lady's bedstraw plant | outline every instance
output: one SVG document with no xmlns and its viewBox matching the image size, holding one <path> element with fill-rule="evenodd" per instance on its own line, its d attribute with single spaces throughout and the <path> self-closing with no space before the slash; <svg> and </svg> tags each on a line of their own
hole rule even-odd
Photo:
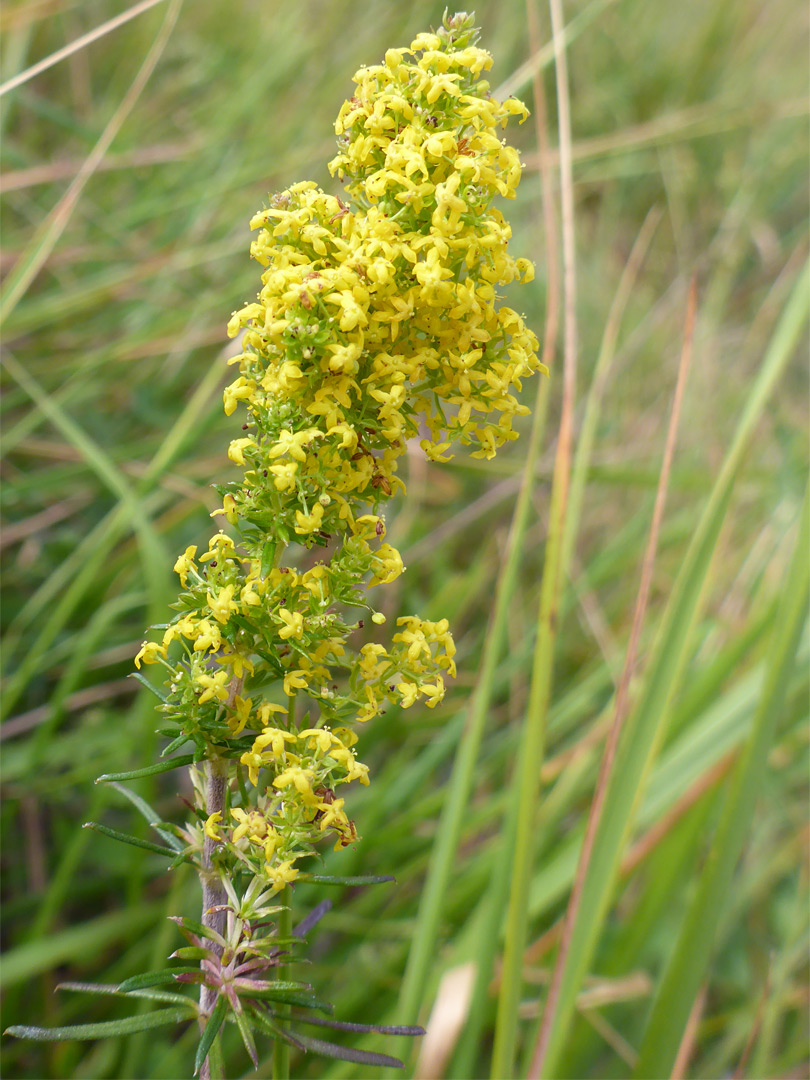
<svg viewBox="0 0 810 1080">
<path fill-rule="evenodd" d="M 227 332 L 242 336 L 236 376 L 224 392 L 225 412 L 244 421 L 227 454 L 245 473 L 220 489 L 222 526 L 203 551 L 189 546 L 174 565 L 182 586 L 175 616 L 158 641 L 145 642 L 135 661 L 166 670 L 162 733 L 173 738 L 166 754 L 193 742 L 192 776 L 198 816 L 182 833 L 182 851 L 199 869 L 203 895 L 201 923 L 177 919 L 192 945 L 175 956 L 202 961 L 198 970 L 167 969 L 165 981 L 201 982 L 199 1068 L 215 1058 L 214 1036 L 225 1019 L 235 1022 L 255 1063 L 252 1028 L 308 1048 L 334 1053 L 338 1048 L 289 1032 L 289 1005 L 313 1006 L 305 986 L 265 976 L 288 961 L 291 890 L 324 840 L 341 849 L 359 839 L 346 805 L 348 784 L 369 784 L 369 769 L 356 757 L 357 728 L 393 706 L 435 705 L 443 699 L 446 677 L 455 675 L 454 646 L 447 622 L 402 615 L 389 641 L 354 645 L 366 614 L 380 627 L 387 620 L 375 607 L 375 588 L 393 582 L 404 570 L 401 554 L 385 540 L 384 504 L 406 490 L 397 470 L 411 440 L 433 461 L 448 461 L 453 442 L 474 446 L 473 456 L 489 458 L 515 435 L 512 419 L 529 411 L 515 398 L 523 377 L 537 369 L 536 338 L 514 310 L 498 304 L 498 287 L 533 276 L 531 263 L 507 254 L 510 227 L 492 203 L 496 196 L 513 198 L 522 172 L 517 153 L 498 134 L 510 117 L 528 115 L 519 100 L 495 101 L 483 76 L 493 60 L 477 46 L 473 18 L 461 13 L 355 75 L 356 91 L 342 106 L 336 124 L 339 150 L 329 169 L 345 186 L 348 202 L 304 181 L 277 195 L 252 219 L 251 255 L 263 268 L 259 298 L 232 315 Z M 393 1059 L 342 1049 L 353 1060 L 389 1065 Z M 286 1073 L 283 1051 L 276 1054 L 277 1073 Z"/>
</svg>

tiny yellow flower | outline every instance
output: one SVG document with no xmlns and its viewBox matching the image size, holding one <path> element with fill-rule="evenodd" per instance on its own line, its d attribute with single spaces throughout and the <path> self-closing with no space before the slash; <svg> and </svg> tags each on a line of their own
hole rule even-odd
<svg viewBox="0 0 810 1080">
<path fill-rule="evenodd" d="M 435 683 L 421 683 L 419 687 L 420 691 L 426 696 L 426 704 L 428 708 L 433 708 L 443 699 L 445 692 L 445 688 L 442 680 L 439 676 Z"/>
<path fill-rule="evenodd" d="M 216 698 L 220 703 L 228 700 L 228 692 L 226 688 L 229 679 L 228 672 L 221 670 L 212 674 L 206 673 L 198 673 L 195 680 L 198 685 L 204 689 L 197 701 L 201 704 Z"/>
<path fill-rule="evenodd" d="M 296 523 L 295 532 L 300 535 L 304 535 L 319 531 L 322 525 L 324 513 L 324 508 L 320 503 L 316 503 L 313 507 L 311 514 L 305 514 L 299 510 L 296 511 Z"/>
<path fill-rule="evenodd" d="M 187 575 L 194 567 L 194 558 L 198 546 L 194 545 L 186 548 L 184 553 L 177 558 L 173 568 L 175 573 L 179 575 L 183 587 L 187 588 Z"/>
<path fill-rule="evenodd" d="M 136 667 L 140 670 L 141 661 L 146 664 L 151 664 L 157 662 L 158 658 L 166 655 L 166 646 L 153 642 L 144 641 L 140 650 L 136 656 L 134 662 Z"/>
<path fill-rule="evenodd" d="M 273 703 L 263 703 L 258 710 L 258 715 L 263 727 L 268 726 L 271 715 L 275 713 L 284 715 L 288 712 L 287 708 L 281 705 Z"/>
<path fill-rule="evenodd" d="M 397 689 L 401 696 L 400 704 L 402 708 L 409 708 L 414 704 L 418 697 L 418 693 L 419 689 L 418 685 L 407 680 L 403 680 L 398 685 Z"/>
<path fill-rule="evenodd" d="M 208 817 L 204 824 L 204 832 L 206 836 L 216 841 L 221 841 L 222 837 L 219 831 L 218 826 L 222 819 L 222 811 L 216 811 Z"/>
<path fill-rule="evenodd" d="M 305 804 L 310 806 L 317 805 L 318 800 L 314 794 L 312 787 L 313 774 L 311 770 L 301 768 L 297 766 L 293 766 L 280 773 L 273 781 L 273 786 L 281 790 L 293 785 Z"/>
<path fill-rule="evenodd" d="M 228 724 L 234 736 L 239 735 L 245 727 L 250 716 L 253 705 L 253 702 L 251 698 L 244 699 L 237 694 L 234 698 L 232 714 L 228 718 Z"/>
<path fill-rule="evenodd" d="M 243 466 L 246 464 L 244 456 L 244 451 L 249 447 L 256 447 L 255 441 L 250 438 L 239 438 L 241 439 L 232 440 L 229 445 L 228 454 L 229 459 L 235 463 Z"/>
<path fill-rule="evenodd" d="M 284 691 L 289 697 L 299 689 L 306 689 L 308 685 L 304 670 L 294 670 L 287 673 L 283 681 Z"/>
<path fill-rule="evenodd" d="M 293 882 L 298 876 L 299 872 L 292 864 L 292 860 L 287 860 L 278 864 L 266 863 L 265 872 L 273 887 L 274 891 L 280 891 L 287 885 Z"/>
<path fill-rule="evenodd" d="M 207 603 L 209 608 L 219 623 L 223 624 L 227 622 L 232 612 L 239 610 L 239 606 L 233 599 L 235 590 L 233 583 L 221 589 L 218 594 L 214 595 L 209 591 L 206 596 Z"/>
<path fill-rule="evenodd" d="M 292 637 L 299 639 L 303 636 L 303 617 L 300 612 L 291 612 L 286 608 L 280 608 L 277 614 L 284 624 L 279 631 L 279 637 L 286 640 Z"/>
</svg>

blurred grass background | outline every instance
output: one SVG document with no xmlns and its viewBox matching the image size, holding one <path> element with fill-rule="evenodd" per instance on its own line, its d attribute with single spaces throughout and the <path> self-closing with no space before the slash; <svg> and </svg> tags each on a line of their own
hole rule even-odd
<svg viewBox="0 0 810 1080">
<path fill-rule="evenodd" d="M 116 792 L 92 787 L 96 775 L 150 764 L 159 748 L 152 701 L 127 676 L 147 623 L 165 621 L 176 552 L 206 539 L 234 425 L 221 412 L 227 316 L 257 292 L 258 268 L 247 257 L 249 218 L 271 192 L 308 178 L 331 188 L 332 123 L 356 69 L 442 19 L 441 2 L 161 2 L 0 98 L 4 184 L 3 475 L 3 1025 L 105 1019 L 131 1012 L 132 1004 L 52 993 L 65 978 L 114 982 L 161 963 L 181 943 L 165 915 L 198 909 L 197 883 L 181 871 L 166 875 L 158 858 L 79 829 L 90 818 L 144 836 L 145 824 Z M 633 0 L 567 2 L 581 349 L 574 422 L 579 426 L 618 285 L 643 226 L 645 248 L 630 290 L 599 404 L 583 504 L 560 606 L 541 798 L 537 808 L 519 1022 L 519 1054 L 530 1055 L 628 640 L 679 357 L 689 279 L 698 274 L 699 301 L 694 350 L 633 695 L 643 696 L 645 666 L 676 580 L 765 357 L 782 346 L 780 377 L 760 410 L 695 607 L 671 695 L 657 725 L 649 775 L 621 846 L 623 862 L 554 1075 L 620 1078 L 633 1069 L 662 973 L 674 954 L 759 703 L 781 594 L 795 544 L 808 458 L 806 328 L 778 336 L 807 257 L 807 10 L 790 0 L 689 0 L 669 6 Z M 389 714 L 362 732 L 374 783 L 351 800 L 363 843 L 326 861 L 331 872 L 396 873 L 397 886 L 336 892 L 304 975 L 345 1021 L 392 1021 L 412 943 L 426 930 L 419 900 L 478 675 L 528 441 L 526 436 L 491 461 L 409 462 L 408 498 L 389 511 L 389 530 L 408 567 L 391 610 L 450 618 L 459 648 L 459 677 L 437 710 Z M 808 642 L 785 670 L 762 784 L 744 795 L 755 812 L 732 888 L 723 893 L 714 949 L 692 1012 L 683 1076 L 806 1076 L 808 1071 L 807 848 Z M 502 847 L 528 693 L 560 399 L 561 347 L 549 383 L 548 418 L 486 723 L 424 985 L 421 1014 L 464 994 L 443 979 L 478 955 L 481 912 Z M 3 1040 L 6 1077 L 174 1077 L 186 1075 L 194 1036 L 159 1031 L 146 1038 L 46 1045 Z M 8 0 L 0 14 L 4 81 L 127 9 L 107 0 Z M 537 260 L 537 281 L 510 297 L 542 338 L 548 283 L 533 123 L 510 132 L 528 164 L 517 202 L 507 207 L 515 253 Z M 523 0 L 477 5 L 483 45 L 496 57 L 491 78 L 531 102 L 530 48 Z M 473 1037 L 436 1012 L 437 1061 L 408 1075 L 489 1076 L 498 974 Z M 181 818 L 177 773 L 136 785 L 171 821 Z M 551 144 L 558 142 L 548 11 L 539 8 Z M 295 1076 L 355 1076 L 357 1067 L 297 1058 Z M 322 896 L 310 885 L 295 892 L 302 911 Z M 229 1075 L 242 1075 L 247 1061 L 233 1043 Z M 94 173 L 81 173 L 102 138 Z"/>
</svg>

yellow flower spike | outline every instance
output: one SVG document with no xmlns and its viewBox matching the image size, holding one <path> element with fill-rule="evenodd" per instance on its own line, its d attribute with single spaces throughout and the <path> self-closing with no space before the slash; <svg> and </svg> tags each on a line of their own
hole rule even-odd
<svg viewBox="0 0 810 1080">
<path fill-rule="evenodd" d="M 258 842 L 263 844 L 269 839 L 268 834 L 273 835 L 273 830 L 262 813 L 257 810 L 248 812 L 240 807 L 230 809 L 231 816 L 240 823 L 232 832 L 231 839 L 235 844 L 246 835 L 251 842 Z"/>
<path fill-rule="evenodd" d="M 319 564 L 304 573 L 301 577 L 301 583 L 305 589 L 314 595 L 324 600 L 328 594 L 329 590 L 329 579 L 330 573 L 327 567 L 321 564 Z"/>
<path fill-rule="evenodd" d="M 364 723 L 379 715 L 381 710 L 381 699 L 377 697 L 375 690 L 372 686 L 366 685 L 365 689 L 366 703 L 360 710 L 355 718 L 357 722 Z"/>
<path fill-rule="evenodd" d="M 295 486 L 295 480 L 298 469 L 298 463 L 294 461 L 270 466 L 269 471 L 273 473 L 275 477 L 274 483 L 275 489 L 281 492 L 292 490 Z"/>
<path fill-rule="evenodd" d="M 222 841 L 222 837 L 217 827 L 222 820 L 222 811 L 217 811 L 208 816 L 204 824 L 204 834 L 215 841 Z"/>
<path fill-rule="evenodd" d="M 404 570 L 401 557 L 385 538 L 381 508 L 405 488 L 398 471 L 417 440 L 428 460 L 448 461 L 459 444 L 477 457 L 489 457 L 516 436 L 522 379 L 537 370 L 537 341 L 518 312 L 499 304 L 505 286 L 533 278 L 532 263 L 509 254 L 510 226 L 492 200 L 513 197 L 522 174 L 517 153 L 499 138 L 505 122 L 527 112 L 518 101 L 497 102 L 482 76 L 493 63 L 489 54 L 469 44 L 475 39 L 471 18 L 455 16 L 436 33 L 419 35 L 408 49 L 389 49 L 383 63 L 359 71 L 354 94 L 338 115 L 339 152 L 328 167 L 344 181 L 350 206 L 310 181 L 293 185 L 252 218 L 251 256 L 262 266 L 258 299 L 234 313 L 227 330 L 241 341 L 223 401 L 227 416 L 245 406 L 246 422 L 228 447 L 228 457 L 245 475 L 229 485 L 214 516 L 224 516 L 238 541 L 219 531 L 200 558 L 192 546 L 174 564 L 184 590 L 181 618 L 166 629 L 162 644 L 144 642 L 135 664 L 162 661 L 173 641 L 181 658 L 171 672 L 169 701 L 184 734 L 210 739 L 216 753 L 237 754 L 255 791 L 230 785 L 227 824 L 197 783 L 206 836 L 228 840 L 218 854 L 218 870 L 248 874 L 266 899 L 298 878 L 297 862 L 329 832 L 336 834 L 335 850 L 355 842 L 358 834 L 335 790 L 343 783 L 369 784 L 368 769 L 353 754 L 357 735 L 338 720 L 368 721 L 391 701 L 406 709 L 421 700 L 434 709 L 455 671 L 455 647 L 446 622 L 399 617 L 390 642 L 352 646 L 343 608 L 362 599 L 362 586 L 391 584 Z M 280 695 L 279 681 L 311 721 L 263 697 Z M 370 610 L 372 625 L 385 625 L 385 614 Z M 320 562 L 301 554 L 323 546 Z M 299 570 L 277 566 L 278 560 L 303 563 Z"/>
<path fill-rule="evenodd" d="M 305 462 L 307 456 L 304 450 L 314 439 L 323 437 L 323 433 L 318 428 L 309 428 L 293 434 L 289 429 L 282 429 L 279 434 L 278 440 L 269 452 L 269 458 L 275 458 L 286 454 L 300 462 Z"/>
<path fill-rule="evenodd" d="M 223 393 L 224 411 L 229 417 L 235 411 L 239 402 L 249 398 L 255 393 L 256 387 L 255 383 L 247 380 L 240 376 L 240 377 L 227 387 L 225 389 Z"/>
<path fill-rule="evenodd" d="M 383 661 L 388 661 L 388 654 L 384 646 L 379 643 L 366 643 L 360 650 L 361 659 L 358 665 L 360 672 L 367 681 L 371 681 L 379 677 L 388 665 Z"/>
<path fill-rule="evenodd" d="M 270 863 L 275 852 L 279 846 L 281 841 L 277 833 L 274 831 L 267 837 L 263 846 L 263 851 L 265 860 Z"/>
</svg>

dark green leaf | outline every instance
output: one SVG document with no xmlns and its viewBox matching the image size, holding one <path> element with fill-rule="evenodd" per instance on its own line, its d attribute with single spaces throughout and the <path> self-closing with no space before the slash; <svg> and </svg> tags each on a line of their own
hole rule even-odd
<svg viewBox="0 0 810 1080">
<path fill-rule="evenodd" d="M 126 991 L 122 991 L 119 986 L 107 984 L 97 984 L 73 982 L 58 984 L 57 989 L 84 993 L 134 997 L 149 1000 L 160 1001 L 165 1003 L 186 1006 L 196 1009 L 196 1004 L 188 996 L 159 990 L 141 989 Z"/>
<path fill-rule="evenodd" d="M 201 947 L 191 946 L 178 948 L 171 956 L 181 959 L 211 959 L 214 954 L 211 950 L 205 949 Z"/>
<path fill-rule="evenodd" d="M 175 850 L 114 830 L 95 822 L 87 822 L 82 827 L 87 828 L 121 842 L 172 858 L 177 854 Z"/>
<path fill-rule="evenodd" d="M 224 1020 L 228 1005 L 227 999 L 223 996 L 219 996 L 207 1023 L 197 1049 L 195 1060 L 194 1075 L 198 1074 L 207 1056 Z"/>
<path fill-rule="evenodd" d="M 248 1015 L 243 1012 L 235 1014 L 235 1019 L 241 1035 L 243 1042 L 248 1053 L 255 1068 L 258 1068 L 258 1056 L 256 1050 L 255 1041 L 252 1034 Z"/>
<path fill-rule="evenodd" d="M 262 550 L 261 561 L 261 578 L 265 579 L 272 569 L 275 563 L 276 547 L 276 543 L 272 540 L 266 542 Z"/>
<path fill-rule="evenodd" d="M 176 965 L 177 966 L 134 976 L 124 981 L 118 986 L 118 990 L 124 993 L 154 986 L 174 983 L 176 974 L 197 974 L 200 969 L 195 966 Z"/>
<path fill-rule="evenodd" d="M 398 1059 L 387 1055 L 345 1047 L 322 1040 L 297 1034 L 296 1038 L 302 1043 L 306 1050 L 328 1057 L 360 1064 L 382 1067 L 403 1068 L 403 1063 Z"/>
<path fill-rule="evenodd" d="M 215 942 L 223 947 L 227 944 L 224 938 L 215 930 L 189 917 L 182 916 L 180 917 L 170 917 L 170 920 L 176 923 L 178 927 L 185 936 L 195 935 L 199 938 L 204 938 Z"/>
<path fill-rule="evenodd" d="M 174 1008 L 152 1012 L 117 1020 L 52 1028 L 44 1028 L 24 1025 L 11 1027 L 5 1032 L 18 1038 L 44 1041 L 89 1040 L 122 1036 L 160 1026 L 179 1023 L 193 1019 L 193 1015 L 189 1009 Z"/>
<path fill-rule="evenodd" d="M 275 1038 L 280 1038 L 285 1041 L 294 1046 L 299 1050 L 305 1052 L 305 1048 L 301 1042 L 293 1034 L 274 1022 L 267 1013 L 258 1009 L 250 1009 L 249 1011 L 252 1018 L 265 1032 Z"/>
<path fill-rule="evenodd" d="M 161 757 L 165 757 L 171 754 L 186 742 L 190 741 L 190 737 L 184 733 L 182 733 L 171 741 L 169 745 L 161 752 Z"/>
<path fill-rule="evenodd" d="M 118 781 L 125 781 L 154 775 L 192 764 L 195 759 L 193 755 L 187 754 L 140 769 L 127 772 L 101 775 L 95 783 Z"/>
<path fill-rule="evenodd" d="M 420 1026 L 408 1026 L 365 1024 L 338 1021 L 330 1018 L 325 1019 L 304 1014 L 300 1016 L 296 1015 L 294 1019 L 309 1025 L 326 1027 L 331 1029 L 359 1033 L 373 1033 L 394 1036 L 420 1037 L 425 1035 L 425 1029 Z"/>
<path fill-rule="evenodd" d="M 125 796 L 138 810 L 144 818 L 166 841 L 176 852 L 183 852 L 186 845 L 175 835 L 173 826 L 161 821 L 158 813 L 140 796 L 123 785 L 112 781 L 111 786 Z"/>
<path fill-rule="evenodd" d="M 268 1001 L 276 1001 L 280 1003 L 298 1006 L 300 1008 L 314 1009 L 327 1013 L 332 1012 L 333 1006 L 328 1002 L 318 999 L 315 995 L 297 990 L 288 990 L 279 988 L 248 990 L 244 989 L 240 986 L 240 996 L 247 998 L 258 999 Z"/>
<path fill-rule="evenodd" d="M 169 704 L 169 696 L 161 689 L 155 686 L 144 676 L 139 672 L 131 672 L 128 677 L 136 680 L 149 690 L 165 704 Z"/>
<path fill-rule="evenodd" d="M 359 886 L 397 881 L 393 876 L 356 876 L 342 877 L 309 873 L 300 873 L 297 881 L 339 886 Z"/>
</svg>

